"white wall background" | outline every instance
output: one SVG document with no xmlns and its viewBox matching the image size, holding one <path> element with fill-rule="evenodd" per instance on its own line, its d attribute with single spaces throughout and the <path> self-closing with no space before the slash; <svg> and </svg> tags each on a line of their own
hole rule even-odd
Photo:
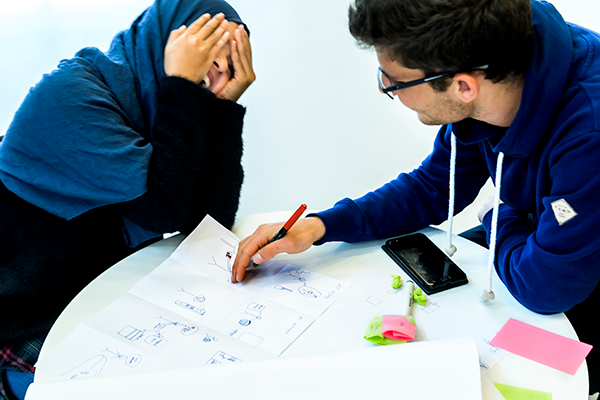
<svg viewBox="0 0 600 400">
<path fill-rule="evenodd" d="M 398 173 L 414 169 L 430 151 L 437 128 L 422 126 L 414 113 L 379 93 L 376 84 L 377 61 L 373 52 L 357 48 L 347 29 L 347 11 L 349 0 L 229 0 L 250 28 L 257 80 L 239 101 L 248 107 L 244 128 L 245 152 L 243 161 L 246 175 L 239 215 L 295 209 L 300 203 L 307 203 L 310 209 L 326 209 L 343 197 L 358 197 L 396 177 Z M 92 45 L 106 51 L 112 38 L 119 30 L 126 29 L 135 18 L 153 0 L 0 0 L 0 135 L 6 131 L 15 112 L 31 86 L 57 65 L 60 59 L 72 57 L 80 48 Z M 567 20 L 600 31 L 600 2 L 596 0 L 553 0 L 554 4 Z M 457 218 L 454 231 L 458 232 L 476 224 L 476 211 L 493 189 L 488 184 L 476 202 Z"/>
</svg>

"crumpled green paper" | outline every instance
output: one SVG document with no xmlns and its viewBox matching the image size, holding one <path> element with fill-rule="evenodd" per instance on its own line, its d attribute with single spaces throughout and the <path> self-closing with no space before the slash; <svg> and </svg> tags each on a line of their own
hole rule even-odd
<svg viewBox="0 0 600 400">
<path fill-rule="evenodd" d="M 370 324 L 365 333 L 364 338 L 369 341 L 375 344 L 380 345 L 387 345 L 403 343 L 407 343 L 407 341 L 397 341 L 383 336 L 382 329 L 382 316 L 378 316 L 373 318 Z M 416 325 L 412 316 L 408 316 L 409 321 L 414 325 Z"/>
<path fill-rule="evenodd" d="M 397 275 L 391 275 L 392 279 L 393 277 L 392 288 L 397 289 L 399 289 L 402 285 L 402 283 L 401 276 Z"/>
<path fill-rule="evenodd" d="M 414 290 L 412 294 L 413 298 L 413 300 L 419 304 L 419 305 L 424 306 L 426 303 L 427 294 L 423 293 L 421 288 L 418 288 Z"/>
</svg>

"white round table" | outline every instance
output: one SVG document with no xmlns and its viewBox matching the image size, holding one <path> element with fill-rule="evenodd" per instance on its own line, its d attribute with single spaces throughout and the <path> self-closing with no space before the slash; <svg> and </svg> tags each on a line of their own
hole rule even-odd
<svg viewBox="0 0 600 400">
<path fill-rule="evenodd" d="M 91 317 L 125 293 L 137 282 L 168 258 L 183 239 L 183 235 L 176 235 L 147 247 L 116 264 L 97 278 L 78 294 L 55 322 L 42 348 L 41 357 L 50 352 L 82 322 Z M 510 317 L 570 338 L 577 339 L 577 335 L 564 314 L 542 315 L 531 312 L 518 303 L 494 274 L 493 288 L 497 298 L 486 306 L 477 299 L 485 286 L 486 277 L 487 249 L 455 235 L 454 240 L 459 251 L 452 258 L 468 275 L 469 284 L 440 293 L 434 296 L 503 326 Z M 386 273 L 407 276 L 381 249 L 384 240 L 357 244 L 337 243 L 328 243 L 321 246 L 315 246 L 303 253 L 295 255 L 279 254 L 277 259 L 344 281 L 368 266 Z M 588 386 L 587 367 L 584 363 L 573 376 L 510 353 L 486 374 L 491 382 L 500 382 L 523 388 L 540 388 L 552 393 L 552 400 L 588 400 Z M 249 235 L 261 224 L 268 222 L 285 221 L 292 213 L 288 211 L 239 217 L 232 231 L 241 239 Z M 442 230 L 428 228 L 422 231 L 440 247 L 444 246 L 446 235 Z M 46 382 L 54 379 L 40 371 L 35 375 L 35 382 Z M 483 397 L 487 400 L 503 399 L 499 394 L 495 398 Z"/>
</svg>

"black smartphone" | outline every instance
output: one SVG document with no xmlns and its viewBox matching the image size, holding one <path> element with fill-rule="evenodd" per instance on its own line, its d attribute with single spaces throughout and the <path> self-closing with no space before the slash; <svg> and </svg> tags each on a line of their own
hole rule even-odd
<svg viewBox="0 0 600 400">
<path fill-rule="evenodd" d="M 382 248 L 414 281 L 427 294 L 433 294 L 468 283 L 468 279 L 465 273 L 440 249 L 425 235 L 421 233 L 416 233 L 387 240 Z"/>
</svg>

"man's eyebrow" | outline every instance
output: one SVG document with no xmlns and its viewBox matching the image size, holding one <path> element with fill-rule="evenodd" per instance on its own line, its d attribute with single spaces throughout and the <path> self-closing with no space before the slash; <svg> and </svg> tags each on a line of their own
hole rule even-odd
<svg viewBox="0 0 600 400">
<path fill-rule="evenodd" d="M 403 82 L 396 79 L 391 77 L 384 69 L 380 67 L 380 69 L 383 74 L 387 78 L 392 82 L 401 83 Z"/>
</svg>

